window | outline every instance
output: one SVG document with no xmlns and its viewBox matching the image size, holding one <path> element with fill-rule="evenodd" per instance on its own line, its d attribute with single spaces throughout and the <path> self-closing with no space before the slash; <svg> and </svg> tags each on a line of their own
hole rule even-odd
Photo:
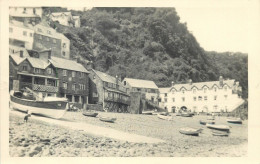
<svg viewBox="0 0 260 164">
<path fill-rule="evenodd" d="M 63 43 L 63 48 L 66 48 L 66 43 Z"/>
<path fill-rule="evenodd" d="M 30 33 L 30 37 L 33 37 L 33 33 Z"/>
<path fill-rule="evenodd" d="M 13 32 L 13 28 L 9 27 L 9 32 L 12 33 Z"/>
<path fill-rule="evenodd" d="M 84 73 L 82 72 L 80 72 L 80 77 L 84 77 Z"/>
<path fill-rule="evenodd" d="M 23 35 L 26 36 L 27 36 L 27 31 L 23 31 Z"/>
<path fill-rule="evenodd" d="M 167 102 L 167 98 L 164 98 L 164 102 Z"/>
<path fill-rule="evenodd" d="M 226 101 L 228 96 L 226 95 L 225 95 L 224 96 Z"/>
<path fill-rule="evenodd" d="M 167 97 L 167 93 L 165 93 L 165 97 Z"/>
<path fill-rule="evenodd" d="M 37 30 L 38 32 L 42 32 L 42 29 L 38 28 Z"/>
<path fill-rule="evenodd" d="M 36 73 L 40 73 L 40 69 L 39 68 L 35 68 L 34 71 Z"/>
<path fill-rule="evenodd" d="M 182 101 L 184 102 L 185 101 L 185 97 L 182 97 Z"/>
<path fill-rule="evenodd" d="M 84 85 L 83 84 L 79 84 L 79 86 L 80 90 L 84 90 Z"/>
<path fill-rule="evenodd" d="M 204 100 L 207 101 L 207 96 L 204 96 Z"/>
<path fill-rule="evenodd" d="M 72 90 L 76 90 L 76 84 L 73 84 L 72 86 Z"/>
<path fill-rule="evenodd" d="M 47 72 L 48 74 L 52 74 L 53 73 L 53 69 L 51 68 L 47 68 Z"/>
<path fill-rule="evenodd" d="M 126 86 L 126 81 L 124 81 L 124 85 Z"/>
<path fill-rule="evenodd" d="M 62 52 L 62 55 L 65 56 L 66 56 L 66 54 L 63 50 Z"/>
<path fill-rule="evenodd" d="M 37 9 L 33 8 L 33 14 L 36 14 L 36 10 Z"/>
<path fill-rule="evenodd" d="M 56 43 L 56 39 L 53 39 L 53 43 Z"/>
<path fill-rule="evenodd" d="M 198 100 L 201 101 L 202 99 L 201 95 L 200 97 L 199 95 Z"/>
<path fill-rule="evenodd" d="M 22 69 L 23 71 L 27 71 L 27 66 L 23 66 Z"/>
<path fill-rule="evenodd" d="M 227 86 L 225 86 L 224 89 L 224 91 L 227 91 Z"/>
<path fill-rule="evenodd" d="M 217 100 L 217 96 L 215 94 L 214 99 L 215 100 Z"/>
<path fill-rule="evenodd" d="M 183 95 L 185 92 L 185 90 L 183 88 L 182 91 Z"/>
<path fill-rule="evenodd" d="M 141 91 L 141 89 L 139 88 L 137 88 L 137 91 Z"/>
<path fill-rule="evenodd" d="M 63 88 L 66 89 L 67 89 L 67 83 L 65 82 L 63 82 Z"/>
<path fill-rule="evenodd" d="M 175 98 L 172 98 L 172 101 L 175 102 Z"/>
<path fill-rule="evenodd" d="M 24 8 L 23 13 L 26 13 L 26 8 Z"/>
<path fill-rule="evenodd" d="M 76 76 L 76 72 L 74 71 L 72 71 L 72 77 L 75 77 Z"/>
<path fill-rule="evenodd" d="M 67 70 L 63 70 L 63 76 L 67 76 Z"/>
<path fill-rule="evenodd" d="M 193 100 L 196 101 L 197 99 L 197 97 L 193 97 Z"/>
<path fill-rule="evenodd" d="M 193 93 L 196 93 L 196 89 L 193 89 Z"/>
<path fill-rule="evenodd" d="M 49 37 L 46 37 L 46 40 L 49 41 Z"/>
</svg>

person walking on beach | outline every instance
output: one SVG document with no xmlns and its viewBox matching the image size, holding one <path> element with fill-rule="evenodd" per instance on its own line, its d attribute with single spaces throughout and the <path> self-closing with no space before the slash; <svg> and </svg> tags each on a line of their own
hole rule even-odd
<svg viewBox="0 0 260 164">
<path fill-rule="evenodd" d="M 27 122 L 29 117 L 31 117 L 31 114 L 28 110 L 27 113 L 24 118 L 24 122 L 28 123 Z"/>
</svg>

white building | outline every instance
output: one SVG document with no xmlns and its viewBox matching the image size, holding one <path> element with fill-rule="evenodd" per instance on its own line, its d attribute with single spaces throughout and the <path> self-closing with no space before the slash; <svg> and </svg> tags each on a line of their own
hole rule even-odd
<svg viewBox="0 0 260 164">
<path fill-rule="evenodd" d="M 129 78 L 125 78 L 123 81 L 124 86 L 126 86 L 127 87 L 129 92 L 141 92 L 145 93 L 146 99 L 151 101 L 157 104 L 158 102 L 159 94 L 159 90 L 157 86 L 153 81 L 145 80 L 135 79 Z"/>
<path fill-rule="evenodd" d="M 9 15 L 16 20 L 20 21 L 24 21 L 25 19 L 31 22 L 39 23 L 41 21 L 42 17 L 43 11 L 41 7 L 9 7 Z"/>
<path fill-rule="evenodd" d="M 13 45 L 21 47 L 25 47 L 27 49 L 32 49 L 33 45 L 34 37 L 34 32 L 33 27 L 32 25 L 25 22 L 21 22 L 14 20 L 10 20 L 9 25 L 9 42 L 12 46 Z"/>
<path fill-rule="evenodd" d="M 163 108 L 168 109 L 169 112 L 177 111 L 183 107 L 185 107 L 192 111 L 197 112 L 230 112 L 236 108 L 244 102 L 239 93 L 243 92 L 240 86 L 239 87 L 239 82 L 235 82 L 235 80 L 224 80 L 221 76 L 219 81 L 215 81 L 205 82 L 194 83 L 190 80 L 188 84 L 173 84 L 172 87 L 166 88 L 161 88 L 160 91 L 161 91 L 160 96 L 160 101 L 159 105 Z"/>
<path fill-rule="evenodd" d="M 49 18 L 53 20 L 51 21 L 56 21 L 60 24 L 65 26 L 80 27 L 80 17 L 78 16 L 72 16 L 71 12 L 54 12 L 56 13 L 51 13 L 49 17 L 51 17 Z"/>
</svg>

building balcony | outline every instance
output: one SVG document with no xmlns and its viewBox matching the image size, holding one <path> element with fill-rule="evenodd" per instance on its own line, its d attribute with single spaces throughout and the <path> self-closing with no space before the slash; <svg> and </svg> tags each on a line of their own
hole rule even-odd
<svg viewBox="0 0 260 164">
<path fill-rule="evenodd" d="M 58 91 L 58 87 L 46 85 L 34 84 L 25 82 L 21 82 L 20 84 L 20 88 L 23 89 L 26 87 L 31 89 L 35 91 L 42 92 L 57 93 Z"/>
<path fill-rule="evenodd" d="M 75 89 L 77 90 L 65 89 L 64 87 L 60 87 L 60 93 L 65 94 L 73 94 L 74 96 L 74 94 L 78 95 L 76 94 L 81 95 L 87 95 L 88 94 L 87 90 L 83 90 Z"/>
</svg>

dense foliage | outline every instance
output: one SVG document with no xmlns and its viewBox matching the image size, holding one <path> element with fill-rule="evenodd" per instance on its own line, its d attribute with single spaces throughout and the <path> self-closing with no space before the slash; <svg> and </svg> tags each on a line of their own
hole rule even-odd
<svg viewBox="0 0 260 164">
<path fill-rule="evenodd" d="M 71 55 L 75 58 L 79 58 L 83 64 L 90 60 L 92 61 L 95 69 L 114 75 L 118 75 L 122 78 L 127 77 L 153 80 L 160 87 L 169 87 L 172 80 L 176 83 L 183 83 L 190 79 L 194 82 L 218 80 L 218 78 L 221 74 L 224 78 L 233 78 L 240 81 L 246 93 L 243 97 L 247 97 L 247 55 L 243 54 L 236 54 L 232 56 L 214 52 L 205 52 L 200 46 L 196 39 L 188 30 L 186 24 L 180 23 L 180 19 L 174 8 L 92 8 L 91 10 L 83 11 L 71 11 L 73 15 L 81 15 L 81 28 L 64 27 L 56 22 L 52 22 L 46 18 L 57 31 L 61 32 L 71 40 Z M 45 15 L 51 12 L 66 11 L 64 8 L 44 8 Z"/>
</svg>

